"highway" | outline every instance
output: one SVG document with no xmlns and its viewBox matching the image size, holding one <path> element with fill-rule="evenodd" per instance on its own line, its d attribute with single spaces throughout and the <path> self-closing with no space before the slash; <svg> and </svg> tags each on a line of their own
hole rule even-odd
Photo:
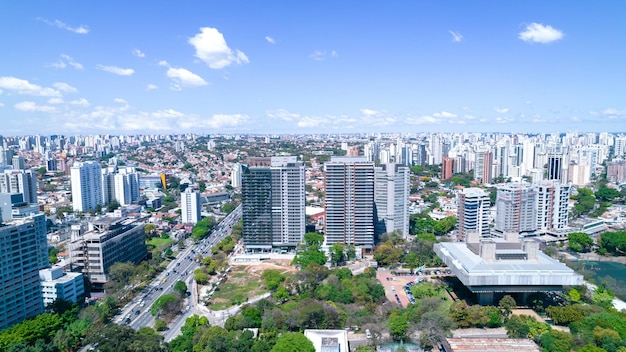
<svg viewBox="0 0 626 352">
<path fill-rule="evenodd" d="M 202 240 L 195 244 L 188 240 L 188 244 L 167 267 L 164 271 L 159 274 L 143 291 L 121 309 L 120 313 L 112 320 L 116 323 L 128 325 L 136 330 L 145 326 L 153 327 L 155 318 L 150 311 L 155 300 L 162 295 L 172 293 L 174 284 L 179 280 L 185 282 L 189 291 L 192 287 L 193 279 L 193 272 L 200 264 L 194 258 L 200 253 L 203 257 L 211 254 L 211 248 L 232 232 L 232 227 L 240 220 L 242 212 L 240 205 L 228 215 L 213 229 L 211 233 Z M 187 298 L 183 304 L 182 314 L 176 317 L 172 325 L 180 327 L 180 319 L 191 315 L 195 308 L 191 299 Z"/>
</svg>

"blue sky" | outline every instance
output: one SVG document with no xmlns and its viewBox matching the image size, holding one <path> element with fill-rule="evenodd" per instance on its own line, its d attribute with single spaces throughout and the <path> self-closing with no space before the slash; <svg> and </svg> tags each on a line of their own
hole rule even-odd
<svg viewBox="0 0 626 352">
<path fill-rule="evenodd" d="M 317 133 L 458 131 L 487 132 L 626 131 L 626 2 L 618 1 L 171 1 L 0 1 L 0 135 L 101 133 L 122 134 L 151 133 Z"/>
</svg>

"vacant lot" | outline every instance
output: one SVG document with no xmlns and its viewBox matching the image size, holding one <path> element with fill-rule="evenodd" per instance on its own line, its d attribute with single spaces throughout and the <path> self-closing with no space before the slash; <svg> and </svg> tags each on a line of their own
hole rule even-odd
<svg viewBox="0 0 626 352">
<path fill-rule="evenodd" d="M 263 285 L 261 278 L 262 273 L 268 269 L 274 269 L 288 275 L 297 271 L 294 267 L 290 266 L 288 262 L 272 261 L 268 261 L 260 263 L 252 263 L 248 265 L 234 265 L 225 280 L 218 287 L 209 301 L 209 306 L 211 310 L 222 310 L 232 306 L 241 304 L 256 296 L 268 292 Z"/>
</svg>

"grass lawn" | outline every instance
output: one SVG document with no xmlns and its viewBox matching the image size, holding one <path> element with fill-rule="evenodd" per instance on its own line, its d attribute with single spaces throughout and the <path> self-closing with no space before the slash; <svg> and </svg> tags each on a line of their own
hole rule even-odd
<svg viewBox="0 0 626 352">
<path fill-rule="evenodd" d="M 159 237 L 155 237 L 146 242 L 149 245 L 151 245 L 155 247 L 156 248 L 161 248 L 165 247 L 173 242 L 173 239 L 169 238 L 163 239 Z"/>
</svg>

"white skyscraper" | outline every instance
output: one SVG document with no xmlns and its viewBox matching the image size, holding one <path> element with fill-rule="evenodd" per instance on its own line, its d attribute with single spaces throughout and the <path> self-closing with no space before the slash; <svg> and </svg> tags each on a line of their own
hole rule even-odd
<svg viewBox="0 0 626 352">
<path fill-rule="evenodd" d="M 489 237 L 490 235 L 489 223 L 490 205 L 490 198 L 488 193 L 482 189 L 478 188 L 464 188 L 458 195 L 459 204 L 458 205 L 458 216 L 459 230 L 461 238 L 465 238 L 470 230 L 476 232 L 483 237 Z"/>
<path fill-rule="evenodd" d="M 366 249 L 374 248 L 374 163 L 370 162 L 364 157 L 332 157 L 330 161 L 324 164 L 324 170 L 326 193 L 325 207 L 326 213 L 325 228 L 326 244 L 331 245 L 337 243 L 360 246 Z"/>
<path fill-rule="evenodd" d="M 240 188 L 242 184 L 242 165 L 239 163 L 235 163 L 231 171 L 231 186 L 234 188 Z"/>
<path fill-rule="evenodd" d="M 188 224 L 194 224 L 198 223 L 201 219 L 200 197 L 199 193 L 195 191 L 188 187 L 185 192 L 181 193 L 181 210 L 182 222 Z"/>
<path fill-rule="evenodd" d="M 102 169 L 99 163 L 94 161 L 89 161 L 82 163 L 77 163 L 71 168 L 70 177 L 72 192 L 72 196 L 73 210 L 83 212 L 91 210 L 95 210 L 98 205 L 104 205 L 103 194 L 103 185 L 101 171 Z"/>
<path fill-rule="evenodd" d="M 390 163 L 375 168 L 375 189 L 374 198 L 376 213 L 376 234 L 379 235 L 396 231 L 405 236 L 409 236 L 409 216 L 408 209 L 410 189 L 410 171 L 408 167 L 401 165 Z"/>
<path fill-rule="evenodd" d="M 546 232 L 565 229 L 568 224 L 568 206 L 571 189 L 571 186 L 552 181 L 545 181 L 534 185 L 537 195 L 537 230 L 540 232 Z"/>
</svg>

